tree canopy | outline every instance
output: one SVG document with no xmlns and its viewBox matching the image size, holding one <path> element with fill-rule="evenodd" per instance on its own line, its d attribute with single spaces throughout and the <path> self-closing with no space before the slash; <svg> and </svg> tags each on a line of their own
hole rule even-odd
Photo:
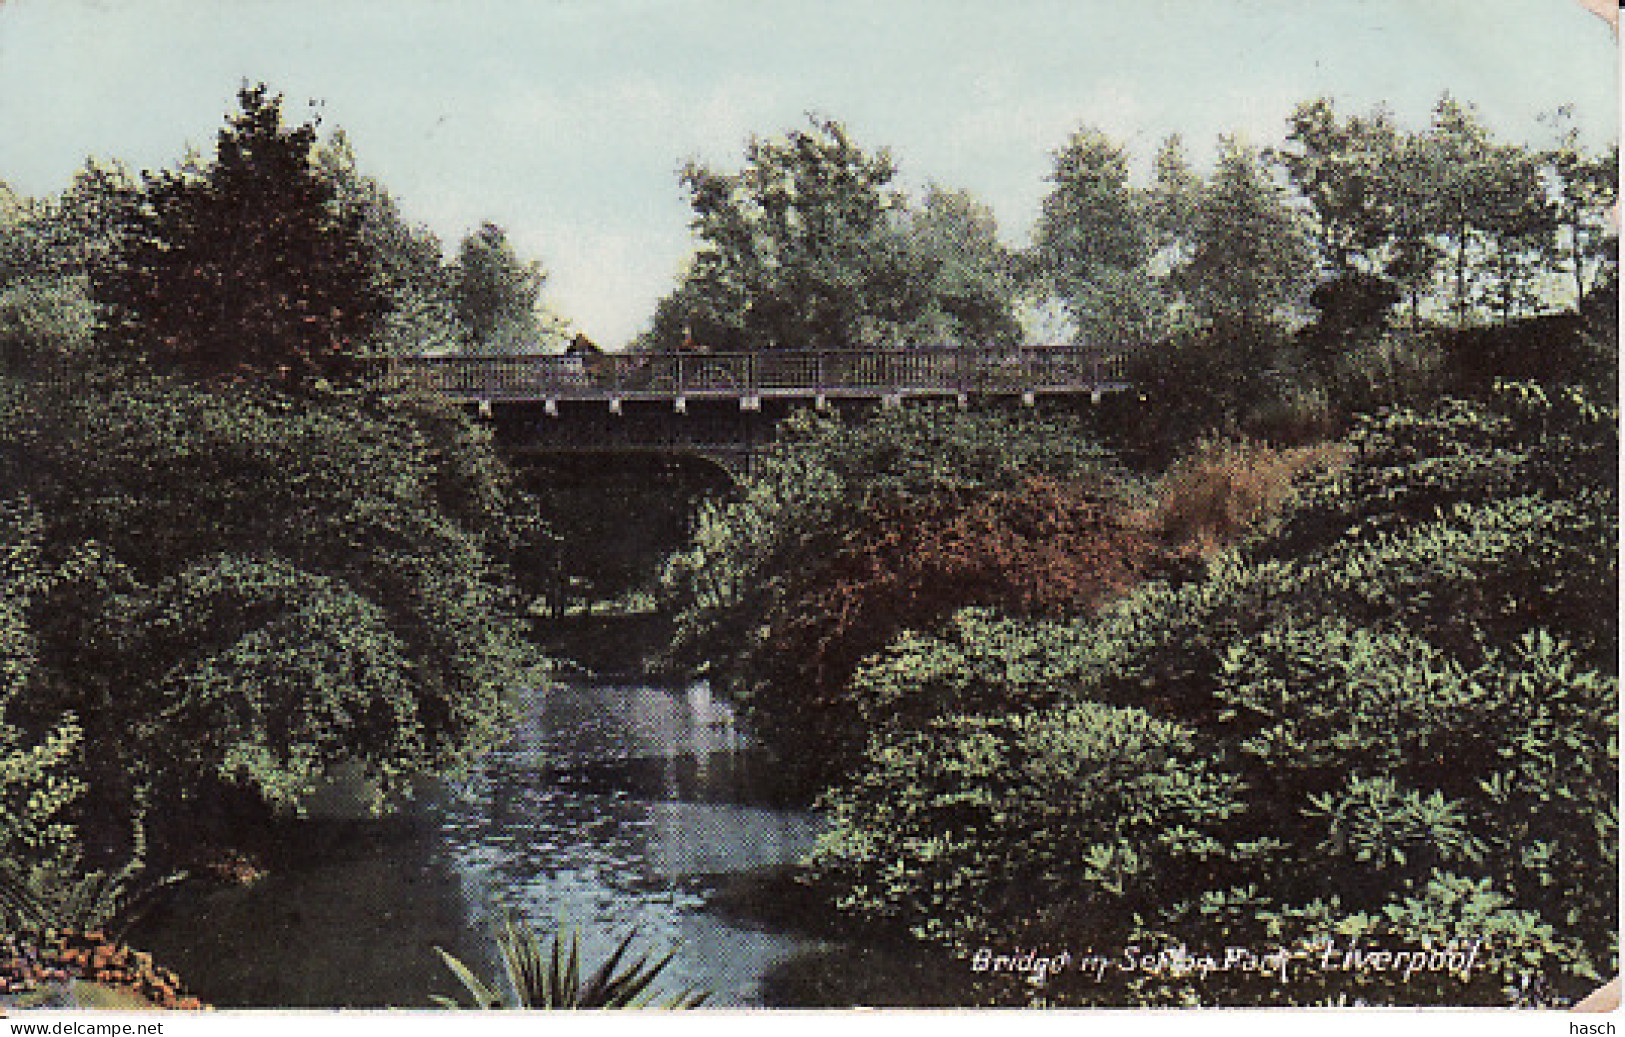
<svg viewBox="0 0 1625 1037">
<path fill-rule="evenodd" d="M 537 351 L 544 327 L 539 309 L 541 293 L 546 277 L 539 263 L 521 261 L 501 227 L 488 221 L 461 241 L 456 259 L 454 296 L 456 313 L 465 334 L 468 351 L 476 353 L 517 353 Z"/>
<path fill-rule="evenodd" d="M 404 222 L 383 188 L 359 175 L 344 147 L 316 154 L 313 124 L 284 128 L 272 94 L 245 88 L 212 160 L 136 180 L 115 166 L 91 166 L 59 197 L 35 201 L 0 191 L 0 702 L 0 924 L 5 926 L 14 884 L 44 869 L 182 863 L 200 840 L 233 838 L 232 826 L 298 806 L 305 791 L 347 763 L 398 789 L 410 774 L 458 767 L 492 738 L 506 692 L 540 661 L 520 637 L 511 561 L 551 547 L 483 430 L 457 412 L 352 386 L 318 392 L 316 382 L 344 378 L 379 341 L 385 301 L 437 295 L 438 242 Z"/>
<path fill-rule="evenodd" d="M 357 218 L 334 207 L 337 190 L 315 162 L 316 123 L 284 126 L 280 98 L 260 85 L 239 90 L 239 110 L 218 134 L 214 158 L 209 164 L 147 174 L 119 198 L 131 221 L 115 260 L 93 269 L 94 297 L 107 308 L 103 339 L 156 364 L 212 375 L 270 374 L 293 384 L 352 376 L 387 303 L 376 286 Z"/>
<path fill-rule="evenodd" d="M 687 342 L 718 349 L 839 349 L 879 345 L 939 344 L 1009 338 L 1017 334 L 1010 304 L 1014 288 L 1008 257 L 998 240 L 991 212 L 964 193 L 934 187 L 918 211 L 895 185 L 897 169 L 887 151 L 865 152 L 838 121 L 811 116 L 808 127 L 777 138 L 751 138 L 738 173 L 720 172 L 691 161 L 680 175 L 694 213 L 691 227 L 701 243 L 680 286 L 660 304 L 645 344 L 671 348 Z"/>
</svg>

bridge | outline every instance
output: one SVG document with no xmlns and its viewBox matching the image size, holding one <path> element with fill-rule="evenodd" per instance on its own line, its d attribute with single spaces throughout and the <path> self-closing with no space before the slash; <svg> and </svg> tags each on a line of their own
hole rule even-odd
<svg viewBox="0 0 1625 1037">
<path fill-rule="evenodd" d="M 1124 353 L 1077 346 L 1027 346 L 741 352 L 672 352 L 483 356 L 455 355 L 394 358 L 383 377 L 387 388 L 420 392 L 471 407 L 495 425 L 499 440 L 509 450 L 540 453 L 651 452 L 699 455 L 737 475 L 772 437 L 773 426 L 797 406 L 849 412 L 921 399 L 950 400 L 964 406 L 973 398 L 1004 398 L 1034 407 L 1041 398 L 1098 401 L 1103 393 L 1126 389 Z"/>
</svg>

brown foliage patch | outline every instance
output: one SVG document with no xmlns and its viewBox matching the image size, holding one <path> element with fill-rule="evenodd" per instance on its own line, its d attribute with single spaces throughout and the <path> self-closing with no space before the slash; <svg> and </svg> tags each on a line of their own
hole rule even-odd
<svg viewBox="0 0 1625 1037">
<path fill-rule="evenodd" d="M 1303 476 L 1341 459 L 1344 450 L 1334 445 L 1276 448 L 1252 441 L 1208 442 L 1170 469 L 1146 504 L 1132 507 L 1122 486 L 1105 479 L 1087 482 L 1032 477 L 1016 489 L 874 506 L 851 525 L 820 562 L 786 575 L 782 604 L 766 616 L 747 667 L 758 687 L 772 688 L 773 707 L 753 712 L 752 721 L 771 744 L 797 747 L 798 758 L 784 763 L 820 783 L 840 771 L 867 731 L 849 679 L 864 660 L 887 646 L 904 630 L 930 630 L 960 608 L 986 605 L 1008 614 L 1055 618 L 1085 615 L 1148 579 L 1179 575 L 1204 553 L 1236 540 L 1279 515 Z"/>
<path fill-rule="evenodd" d="M 1252 440 L 1212 440 L 1203 442 L 1166 472 L 1150 504 L 1138 515 L 1143 527 L 1172 546 L 1204 553 L 1233 542 L 1277 518 L 1305 476 L 1345 461 L 1348 450 L 1336 442 L 1285 448 L 1274 447 Z"/>
<path fill-rule="evenodd" d="M 800 586 L 787 595 L 787 604 L 770 617 L 753 671 L 777 687 L 795 690 L 797 707 L 775 721 L 796 724 L 798 740 L 816 732 L 837 735 L 851 720 L 845 685 L 858 664 L 906 629 L 928 629 L 962 607 L 983 605 L 1017 614 L 1058 617 L 1085 613 L 1177 562 L 1173 553 L 1137 524 L 1103 488 L 1036 477 L 1015 490 L 987 493 L 969 499 L 895 505 L 874 511 L 853 526 L 824 564 L 790 578 Z"/>
<path fill-rule="evenodd" d="M 37 992 L 53 984 L 62 985 L 76 979 L 132 993 L 157 1007 L 176 1009 L 200 1009 L 206 1006 L 194 995 L 188 993 L 174 972 L 155 964 L 150 954 L 132 949 L 98 932 L 51 931 L 27 934 L 0 934 L 0 994 L 13 997 Z"/>
</svg>

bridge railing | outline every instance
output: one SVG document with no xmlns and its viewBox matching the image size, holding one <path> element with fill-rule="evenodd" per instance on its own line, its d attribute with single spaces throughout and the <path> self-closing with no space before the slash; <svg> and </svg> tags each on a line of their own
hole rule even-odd
<svg viewBox="0 0 1625 1037">
<path fill-rule="evenodd" d="M 384 382 L 391 388 L 413 387 L 454 398 L 505 399 L 590 399 L 651 397 L 1023 392 L 1095 390 L 1124 382 L 1123 354 L 1074 345 L 998 348 L 806 350 L 741 353 L 666 352 L 638 354 L 402 357 L 391 360 Z"/>
</svg>

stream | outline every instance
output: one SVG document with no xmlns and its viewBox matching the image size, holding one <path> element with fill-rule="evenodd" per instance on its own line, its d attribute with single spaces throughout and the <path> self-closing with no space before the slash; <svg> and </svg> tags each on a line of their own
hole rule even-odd
<svg viewBox="0 0 1625 1037">
<path fill-rule="evenodd" d="M 463 992 L 434 950 L 442 946 L 488 978 L 496 973 L 491 927 L 508 910 L 542 933 L 576 931 L 587 963 L 599 961 L 628 933 L 635 931 L 634 954 L 677 952 L 657 986 L 669 995 L 690 987 L 710 992 L 713 1006 L 761 1005 L 764 973 L 794 955 L 828 946 L 783 924 L 764 923 L 717 906 L 719 890 L 793 864 L 811 850 L 823 822 L 778 794 L 770 771 L 744 739 L 729 708 L 700 683 L 678 688 L 581 680 L 522 693 L 513 737 L 462 782 L 426 788 L 409 809 L 381 821 L 310 822 L 311 839 L 332 841 L 306 865 L 282 869 L 246 886 L 208 889 L 182 898 L 141 928 L 139 940 L 210 1002 L 223 1007 L 430 1007 L 429 995 Z"/>
</svg>

